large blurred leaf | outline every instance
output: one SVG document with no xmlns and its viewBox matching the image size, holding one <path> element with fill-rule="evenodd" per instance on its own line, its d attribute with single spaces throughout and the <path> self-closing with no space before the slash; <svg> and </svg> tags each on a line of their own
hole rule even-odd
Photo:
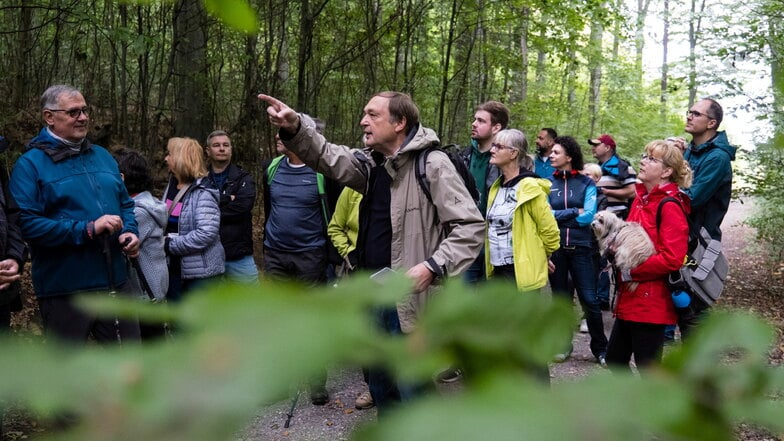
<svg viewBox="0 0 784 441">
<path fill-rule="evenodd" d="M 259 26 L 256 11 L 252 8 L 246 0 L 204 0 L 207 10 L 235 29 L 249 34 L 258 32 Z"/>
<path fill-rule="evenodd" d="M 345 363 L 384 363 L 408 377 L 423 381 L 446 362 L 466 368 L 468 381 L 459 393 L 432 397 L 400 407 L 400 412 L 357 434 L 357 439 L 468 440 L 482 439 L 731 440 L 735 423 L 746 420 L 775 430 L 784 430 L 781 401 L 775 400 L 784 385 L 782 370 L 767 367 L 765 354 L 770 341 L 770 328 L 754 317 L 718 315 L 707 321 L 693 340 L 666 359 L 662 367 L 645 372 L 642 378 L 602 371 L 583 380 L 546 387 L 532 378 L 530 368 L 546 361 L 570 339 L 573 314 L 571 306 L 550 302 L 546 296 L 524 295 L 505 285 L 490 285 L 477 291 L 452 283 L 434 295 L 415 332 L 403 339 L 378 332 L 372 318 L 373 307 L 392 306 L 409 288 L 409 282 L 398 275 L 377 285 L 361 274 L 335 288 L 318 289 L 264 282 L 261 287 L 222 285 L 189 296 L 183 304 L 168 306 L 87 298 L 88 307 L 109 316 L 137 313 L 175 323 L 174 338 L 160 343 L 119 347 L 40 345 L 11 340 L 0 341 L 0 370 L 14 374 L 0 377 L 0 397 L 18 399 L 35 410 L 76 416 L 77 425 L 51 439 L 96 440 L 230 440 L 262 405 L 278 401 L 326 365 Z"/>
</svg>

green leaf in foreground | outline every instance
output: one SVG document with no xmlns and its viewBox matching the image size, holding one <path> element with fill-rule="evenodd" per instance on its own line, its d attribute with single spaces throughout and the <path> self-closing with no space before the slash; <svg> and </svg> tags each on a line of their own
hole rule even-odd
<svg viewBox="0 0 784 441">
<path fill-rule="evenodd" d="M 255 11 L 246 0 L 205 0 L 205 5 L 208 11 L 230 26 L 237 30 L 250 34 L 257 33 L 259 28 L 257 16 Z"/>
</svg>

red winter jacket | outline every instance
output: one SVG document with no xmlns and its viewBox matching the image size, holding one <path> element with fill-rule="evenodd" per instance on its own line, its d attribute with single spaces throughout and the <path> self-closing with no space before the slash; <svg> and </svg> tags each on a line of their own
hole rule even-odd
<svg viewBox="0 0 784 441">
<path fill-rule="evenodd" d="M 657 252 L 641 264 L 631 270 L 631 279 L 639 284 L 634 292 L 629 292 L 628 283 L 621 283 L 615 313 L 617 318 L 628 321 L 659 324 L 674 324 L 677 320 L 676 313 L 666 281 L 668 274 L 681 266 L 687 253 L 689 228 L 685 213 L 690 212 L 690 202 L 688 196 L 681 192 L 675 183 L 667 183 L 655 188 L 649 194 L 643 184 L 637 184 L 637 196 L 632 205 L 627 221 L 641 223 L 653 242 Z M 674 203 L 666 203 L 663 207 L 660 226 L 657 232 L 656 219 L 658 206 L 665 197 L 674 197 L 680 200 L 683 209 Z"/>
</svg>

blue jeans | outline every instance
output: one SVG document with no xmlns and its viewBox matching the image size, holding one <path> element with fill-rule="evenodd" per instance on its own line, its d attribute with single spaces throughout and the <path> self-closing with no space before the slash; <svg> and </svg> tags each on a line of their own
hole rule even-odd
<svg viewBox="0 0 784 441">
<path fill-rule="evenodd" d="M 422 395 L 429 389 L 428 384 L 414 385 L 397 381 L 389 370 L 383 367 L 377 366 L 367 369 L 367 381 L 369 389 L 377 408 L 378 416 L 386 415 L 391 409 L 402 402 L 411 400 Z M 373 311 L 378 326 L 390 335 L 402 335 L 398 314 L 396 308 L 381 308 Z"/>
<path fill-rule="evenodd" d="M 484 247 L 482 247 L 479 254 L 475 260 L 468 269 L 464 271 L 463 278 L 467 284 L 471 285 L 480 283 L 486 281 L 485 260 L 485 251 Z"/>
<path fill-rule="evenodd" d="M 254 259 L 252 255 L 248 255 L 238 259 L 225 262 L 225 271 L 224 275 L 230 280 L 242 283 L 255 284 L 259 282 L 259 272 Z"/>
<path fill-rule="evenodd" d="M 554 296 L 558 296 L 571 303 L 572 299 L 572 293 L 569 289 L 568 279 L 570 274 L 584 312 L 591 339 L 590 346 L 592 354 L 596 357 L 606 353 L 608 341 L 604 331 L 602 315 L 599 301 L 596 295 L 596 272 L 594 265 L 592 247 L 562 247 L 551 256 L 551 260 L 555 266 L 555 270 L 549 277 L 550 282 Z"/>
<path fill-rule="evenodd" d="M 609 273 L 610 269 L 607 268 L 608 264 L 607 259 L 595 254 L 595 258 L 597 275 L 597 295 L 600 305 L 605 304 L 609 304 L 610 298 L 610 280 Z"/>
</svg>

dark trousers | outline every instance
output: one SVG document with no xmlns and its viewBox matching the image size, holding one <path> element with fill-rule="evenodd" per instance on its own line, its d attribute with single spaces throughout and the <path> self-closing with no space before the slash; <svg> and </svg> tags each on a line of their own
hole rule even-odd
<svg viewBox="0 0 784 441">
<path fill-rule="evenodd" d="M 302 251 L 282 251 L 266 248 L 264 250 L 264 270 L 265 276 L 273 279 L 286 280 L 294 280 L 303 282 L 309 285 L 316 285 L 326 283 L 326 278 L 327 256 L 325 248 L 319 248 Z"/>
<path fill-rule="evenodd" d="M 486 281 L 485 266 L 486 264 L 485 259 L 485 251 L 484 247 L 482 247 L 478 256 L 471 265 L 463 274 L 463 279 L 466 283 L 471 284 L 477 284 Z"/>
<path fill-rule="evenodd" d="M 629 363 L 633 354 L 638 369 L 643 369 L 653 364 L 661 361 L 664 338 L 664 330 L 667 325 L 659 324 L 642 323 L 616 319 L 613 326 L 607 349 L 606 362 L 611 365 L 629 369 Z"/>
<path fill-rule="evenodd" d="M 65 341 L 75 343 L 84 343 L 91 333 L 96 341 L 103 343 L 127 342 L 140 340 L 140 332 L 138 320 L 134 319 L 122 318 L 115 322 L 115 318 L 99 318 L 85 312 L 76 306 L 74 301 L 78 295 L 74 294 L 54 297 L 40 298 L 38 300 L 45 333 Z M 135 295 L 121 291 L 116 295 L 131 296 Z M 105 293 L 93 293 L 84 295 L 108 295 Z"/>
<path fill-rule="evenodd" d="M 594 266 L 592 247 L 563 247 L 551 255 L 551 260 L 555 266 L 555 270 L 549 277 L 553 294 L 571 303 L 572 299 L 572 292 L 569 285 L 569 275 L 573 282 L 586 319 L 591 339 L 590 346 L 592 354 L 597 357 L 606 352 L 607 340 L 604 330 L 602 315 L 599 301 L 596 295 L 596 272 Z"/>
<path fill-rule="evenodd" d="M 695 295 L 691 295 L 691 304 L 686 308 L 677 308 L 676 310 L 678 314 L 678 327 L 680 328 L 681 338 L 682 341 L 689 337 L 702 318 L 707 312 L 710 307 L 707 305 Z"/>
<path fill-rule="evenodd" d="M 326 247 L 294 252 L 274 250 L 264 247 L 264 271 L 265 277 L 280 280 L 292 280 L 299 281 L 311 286 L 317 286 L 325 283 L 327 279 L 327 258 Z M 327 369 L 310 380 L 309 385 L 312 392 L 321 389 L 325 389 L 327 378 Z"/>
<path fill-rule="evenodd" d="M 394 376 L 386 367 L 375 366 L 367 369 L 367 380 L 370 392 L 376 406 L 379 418 L 385 415 L 397 405 L 404 401 L 408 401 L 424 394 L 433 387 L 431 382 L 419 384 L 413 384 L 398 382 Z M 396 308 L 382 308 L 374 311 L 377 325 L 390 335 L 402 335 L 399 319 Z"/>
</svg>

